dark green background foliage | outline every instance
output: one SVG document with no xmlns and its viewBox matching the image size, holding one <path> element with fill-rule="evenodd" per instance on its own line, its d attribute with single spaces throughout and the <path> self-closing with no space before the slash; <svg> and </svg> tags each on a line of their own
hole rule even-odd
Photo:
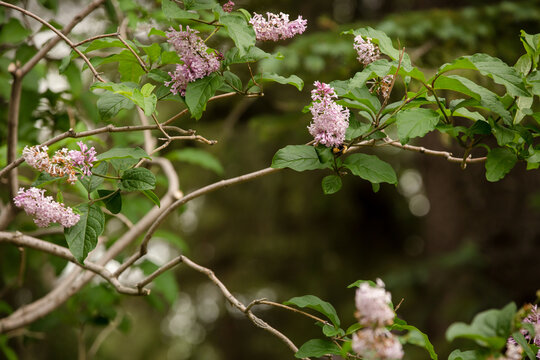
<svg viewBox="0 0 540 360">
<path fill-rule="evenodd" d="M 513 300 L 519 305 L 533 300 L 540 276 L 537 255 L 540 251 L 540 199 L 538 170 L 527 171 L 521 162 L 501 182 L 487 182 L 483 165 L 470 164 L 464 172 L 455 164 L 415 153 L 373 150 L 377 156 L 392 164 L 402 185 L 383 184 L 376 194 L 367 181 L 345 177 L 341 191 L 332 195 L 323 195 L 320 180 L 329 173 L 283 171 L 250 183 L 221 190 L 197 200 L 173 215 L 158 235 L 202 265 L 210 267 L 234 294 L 247 302 L 262 296 L 280 302 L 303 294 L 314 294 L 334 305 L 345 327 L 354 322 L 354 291 L 346 286 L 359 279 L 383 278 L 396 303 L 404 299 L 397 314 L 429 335 L 442 359 L 457 345 L 444 339 L 445 329 L 455 321 L 469 322 L 478 311 L 493 307 L 501 308 Z M 261 61 L 263 71 L 299 75 L 306 85 L 301 93 L 291 86 L 266 84 L 263 99 L 232 98 L 210 103 L 200 121 L 182 118 L 180 126 L 194 129 L 219 143 L 211 147 L 192 143 L 174 144 L 166 153 L 178 169 L 182 190 L 186 193 L 209 183 L 269 166 L 276 151 L 289 144 L 303 144 L 310 140 L 306 128 L 311 118 L 300 110 L 308 103 L 312 82 L 348 79 L 361 68 L 355 58 L 351 36 L 339 36 L 341 31 L 368 25 L 384 31 L 408 50 L 414 63 L 430 76 L 443 62 L 482 51 L 513 65 L 523 51 L 519 39 L 520 28 L 531 34 L 540 32 L 540 4 L 536 1 L 508 2 L 482 1 L 369 1 L 339 0 L 327 1 L 237 1 L 238 6 L 260 13 L 281 11 L 308 19 L 308 32 L 286 43 L 260 45 L 266 52 L 281 51 L 285 59 Z M 76 359 L 78 341 L 84 341 L 88 348 L 112 321 L 115 327 L 95 356 L 100 359 L 291 359 L 290 350 L 228 308 L 207 279 L 181 266 L 158 280 L 150 298 L 121 297 L 104 285 L 91 284 L 59 310 L 30 326 L 27 336 L 13 337 L 8 343 L 22 359 Z M 47 71 L 60 66 L 61 58 L 37 66 L 24 83 L 20 130 L 29 145 L 39 142 L 34 124 L 38 119 L 58 132 L 71 127 L 66 106 L 77 108 L 77 117 L 100 123 L 95 95 L 86 90 L 88 80 L 71 65 L 65 71 L 73 95 L 48 91 L 40 101 L 37 84 Z M 23 287 L 15 286 L 21 256 L 13 246 L 1 246 L 0 253 L 0 315 L 47 293 L 51 278 L 66 266 L 64 261 L 29 250 Z M 37 50 L 20 33 L 9 30 L 12 25 L 8 12 L 0 10 L 0 123 L 5 123 L 9 93 L 7 66 L 13 57 L 25 61 Z M 260 308 L 259 315 L 299 344 L 321 335 L 311 321 L 281 310 Z M 114 1 L 126 14 L 133 30 L 139 20 L 151 17 L 158 4 L 137 5 L 130 0 Z M 124 198 L 122 212 L 134 220 L 154 205 L 144 196 Z M 462 151 L 437 132 L 415 142 L 429 148 Z M 142 144 L 142 134 L 112 135 L 116 148 Z M 108 33 L 118 26 L 111 3 L 94 21 L 105 21 Z M 181 103 L 171 102 L 158 106 L 160 118 L 177 113 Z M 423 216 L 414 216 L 415 202 L 429 199 L 429 211 Z M 127 109 L 114 119 L 115 125 L 128 124 L 134 113 Z M 200 148 L 209 151 L 202 168 L 191 161 Z M 406 359 L 426 358 L 425 351 L 406 347 Z M 5 125 L 0 128 L 0 162 L 5 162 Z M 155 193 L 162 195 L 168 186 L 158 174 Z M 145 274 L 155 270 L 149 261 L 141 266 Z M 64 245 L 62 237 L 49 236 L 44 239 Z M 59 2 L 39 1 L 55 11 Z M 220 48 L 220 37 L 210 40 L 210 47 Z M 111 144 L 95 144 L 102 152 Z M 122 235 L 108 229 L 112 238 Z M 3 201 L 8 201 L 6 192 L 0 192 Z M 22 171 L 22 175 L 32 178 L 33 173 Z"/>
</svg>

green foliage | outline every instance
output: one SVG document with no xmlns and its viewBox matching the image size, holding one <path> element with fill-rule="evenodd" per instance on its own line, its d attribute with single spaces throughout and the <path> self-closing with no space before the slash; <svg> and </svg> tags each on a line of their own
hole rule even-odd
<svg viewBox="0 0 540 360">
<path fill-rule="evenodd" d="M 322 180 L 322 188 L 324 193 L 328 195 L 333 194 L 337 192 L 341 189 L 342 185 L 342 182 L 340 177 L 336 175 L 327 175 L 329 176 L 325 176 Z"/>
<path fill-rule="evenodd" d="M 83 263 L 89 252 L 96 247 L 99 235 L 103 232 L 105 223 L 105 217 L 100 207 L 96 204 L 80 204 L 77 208 L 81 215 L 78 223 L 72 227 L 65 228 L 64 232 L 69 249 L 75 258 L 81 263 Z"/>
<path fill-rule="evenodd" d="M 448 329 L 446 333 L 446 337 L 448 341 L 452 341 L 457 338 L 467 338 L 475 341 L 480 345 L 491 349 L 495 351 L 499 351 L 505 346 L 507 338 L 511 335 L 512 327 L 512 322 L 517 309 L 515 303 L 511 303 L 500 310 L 493 309 L 482 312 L 475 316 L 471 324 L 469 325 L 460 322 L 452 324 Z"/>
<path fill-rule="evenodd" d="M 273 158 L 272 163 L 272 168 L 289 168 L 297 171 L 301 171 L 321 169 L 329 168 L 332 165 L 324 159 L 322 159 L 314 146 L 302 145 L 289 145 L 284 148 L 277 151 Z"/>
<path fill-rule="evenodd" d="M 223 167 L 220 162 L 215 156 L 208 152 L 197 148 L 186 148 L 184 149 L 176 150 L 168 153 L 166 157 L 171 160 L 181 161 L 200 166 L 201 167 L 214 172 L 218 175 L 223 175 L 224 171 Z"/>
<path fill-rule="evenodd" d="M 431 131 L 435 129 L 440 119 L 440 115 L 436 112 L 430 109 L 417 108 L 400 111 L 397 115 L 397 121 L 396 119 L 398 136 L 402 144 L 408 143 L 410 138 L 418 137 L 422 137 Z"/>
<path fill-rule="evenodd" d="M 125 171 L 121 177 L 120 188 L 125 191 L 150 190 L 154 190 L 156 183 L 156 179 L 154 174 L 150 170 L 143 168 L 133 168 Z"/>
<path fill-rule="evenodd" d="M 306 296 L 292 298 L 283 303 L 286 305 L 294 305 L 303 308 L 309 308 L 317 311 L 323 314 L 329 318 L 333 324 L 335 328 L 339 328 L 340 324 L 340 321 L 335 309 L 331 304 L 313 295 L 304 295 Z"/>
<path fill-rule="evenodd" d="M 97 191 L 100 198 L 105 198 L 102 201 L 106 207 L 111 213 L 116 214 L 120 213 L 122 206 L 122 199 L 120 191 L 116 190 L 109 190 L 101 189 Z"/>
<path fill-rule="evenodd" d="M 487 160 L 485 165 L 486 169 L 486 179 L 489 181 L 494 182 L 499 180 L 503 178 L 515 165 L 517 161 L 517 157 L 510 149 L 504 148 L 495 148 L 488 153 Z"/>
<path fill-rule="evenodd" d="M 209 100 L 223 84 L 223 77 L 215 73 L 208 76 L 190 83 L 188 85 L 186 89 L 185 100 L 192 117 L 198 120 L 202 117 L 202 113 L 206 110 L 206 106 Z"/>
<path fill-rule="evenodd" d="M 392 184 L 397 184 L 397 176 L 391 165 L 381 160 L 376 155 L 358 154 L 353 154 L 346 158 L 343 163 L 344 167 L 350 170 L 352 174 L 360 177 L 373 183 L 380 183 L 384 182 Z"/>
<path fill-rule="evenodd" d="M 334 343 L 328 340 L 316 339 L 311 339 L 302 345 L 299 349 L 295 356 L 297 358 L 320 357 L 326 355 L 340 355 L 341 351 L 339 347 Z"/>
</svg>

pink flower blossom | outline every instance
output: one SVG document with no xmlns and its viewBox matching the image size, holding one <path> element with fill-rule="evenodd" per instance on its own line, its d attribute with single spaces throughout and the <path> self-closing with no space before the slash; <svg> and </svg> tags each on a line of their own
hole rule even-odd
<svg viewBox="0 0 540 360">
<path fill-rule="evenodd" d="M 68 150 L 66 147 L 56 151 L 52 158 L 49 158 L 48 152 L 48 147 L 39 145 L 30 147 L 25 147 L 23 151 L 23 156 L 26 162 L 32 167 L 39 171 L 43 171 L 55 177 L 61 177 L 67 175 L 68 177 L 67 181 L 72 184 L 77 181 L 77 174 L 79 173 L 83 176 L 90 176 L 93 163 L 97 161 L 95 147 L 88 148 L 88 146 L 82 142 L 77 142 L 81 150 Z"/>
<path fill-rule="evenodd" d="M 300 16 L 295 21 L 289 21 L 289 14 L 280 13 L 279 15 L 267 12 L 267 17 L 266 19 L 260 14 L 255 13 L 249 22 L 254 28 L 257 40 L 262 41 L 277 41 L 281 39 L 288 39 L 293 37 L 298 34 L 302 34 L 306 29 L 307 21 Z"/>
<path fill-rule="evenodd" d="M 27 214 L 34 217 L 34 221 L 38 227 L 46 227 L 51 223 L 58 223 L 65 227 L 72 227 L 79 221 L 80 215 L 74 213 L 70 207 L 65 207 L 64 205 L 53 200 L 52 196 L 44 196 L 45 190 L 32 187 L 27 190 L 20 188 L 16 197 L 13 199 L 16 206 L 24 209 Z"/>
<path fill-rule="evenodd" d="M 315 88 L 311 93 L 313 102 L 310 108 L 313 120 L 308 127 L 309 133 L 314 137 L 316 144 L 322 144 L 328 147 L 338 147 L 344 143 L 346 130 L 349 124 L 349 110 L 336 103 L 333 99 L 337 97 L 333 88 L 327 84 L 316 81 L 314 84 Z"/>
<path fill-rule="evenodd" d="M 380 55 L 380 51 L 377 45 L 372 42 L 370 37 L 366 37 L 365 41 L 361 35 L 357 35 L 354 40 L 354 48 L 357 52 L 358 57 L 357 58 L 359 62 L 365 66 L 379 59 Z"/>
<path fill-rule="evenodd" d="M 73 165 L 79 167 L 81 173 L 88 176 L 92 176 L 91 169 L 95 161 L 97 161 L 96 154 L 94 147 L 88 148 L 88 146 L 81 141 L 77 143 L 81 150 L 73 150 L 69 151 L 68 155 L 70 158 Z"/>
<path fill-rule="evenodd" d="M 223 11 L 228 13 L 232 12 L 233 8 L 235 4 L 233 1 L 229 1 L 222 6 L 223 10 Z"/>
<path fill-rule="evenodd" d="M 392 360 L 401 359 L 404 355 L 402 346 L 396 336 L 395 336 L 385 328 L 378 328 L 374 329 L 370 328 L 365 328 L 353 334 L 352 341 L 352 349 L 363 359 Z"/>
<path fill-rule="evenodd" d="M 391 294 L 385 290 L 383 281 L 377 278 L 377 284 L 374 288 L 365 282 L 360 285 L 356 292 L 355 300 L 357 311 L 356 315 L 360 323 L 365 326 L 373 326 L 371 325 L 383 326 L 392 324 L 395 315 L 393 310 L 390 308 L 391 298 Z"/>
<path fill-rule="evenodd" d="M 201 78 L 207 76 L 220 69 L 220 54 L 214 50 L 208 48 L 202 39 L 197 35 L 199 32 L 186 26 L 186 30 L 182 32 L 182 25 L 179 32 L 172 29 L 166 33 L 169 42 L 178 54 L 183 63 L 177 65 L 174 72 L 168 72 L 172 79 L 164 84 L 170 86 L 172 94 L 179 94 L 184 97 L 187 84 Z"/>
</svg>

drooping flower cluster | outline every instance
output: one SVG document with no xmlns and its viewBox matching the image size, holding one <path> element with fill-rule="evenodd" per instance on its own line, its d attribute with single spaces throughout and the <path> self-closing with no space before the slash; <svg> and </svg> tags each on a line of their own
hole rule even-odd
<svg viewBox="0 0 540 360">
<path fill-rule="evenodd" d="M 523 329 L 521 331 L 527 341 L 531 342 L 540 347 L 540 312 L 537 305 L 531 307 L 529 315 L 523 320 L 524 323 L 528 323 L 534 325 L 535 335 L 531 340 L 531 336 L 527 330 Z M 507 348 L 505 360 L 512 360 L 521 359 L 521 355 L 523 351 L 522 347 L 518 344 L 513 337 L 510 337 L 507 342 Z M 540 360 L 540 348 L 536 354 L 536 358 Z"/>
<path fill-rule="evenodd" d="M 353 334 L 352 343 L 352 349 L 364 359 L 394 360 L 402 358 L 404 354 L 401 343 L 385 326 L 393 324 L 394 312 L 390 307 L 391 297 L 390 293 L 385 290 L 383 281 L 377 278 L 376 287 L 371 286 L 367 283 L 362 283 L 357 290 L 355 300 L 357 311 L 355 314 L 360 324 L 365 327 Z"/>
<path fill-rule="evenodd" d="M 289 14 L 280 13 L 280 15 L 267 12 L 267 17 L 266 19 L 260 14 L 255 13 L 249 22 L 254 28 L 257 40 L 262 41 L 277 41 L 281 39 L 288 39 L 293 37 L 298 34 L 302 34 L 306 29 L 307 21 L 300 16 L 295 21 L 289 21 Z"/>
<path fill-rule="evenodd" d="M 223 11 L 228 13 L 232 12 L 233 8 L 235 4 L 233 1 L 229 1 L 222 6 Z"/>
<path fill-rule="evenodd" d="M 82 142 L 77 142 L 81 150 L 70 150 L 63 148 L 59 150 L 50 158 L 47 152 L 49 147 L 39 145 L 30 147 L 26 146 L 23 150 L 23 156 L 26 162 L 32 167 L 39 171 L 45 172 L 55 177 L 61 177 L 67 175 L 68 177 L 67 181 L 72 184 L 76 182 L 78 173 L 89 176 L 93 173 L 90 172 L 94 162 L 97 161 L 95 147 L 88 148 L 88 146 Z"/>
<path fill-rule="evenodd" d="M 178 54 L 184 64 L 177 64 L 175 71 L 168 74 L 171 76 L 171 81 L 165 82 L 165 85 L 171 87 L 170 91 L 174 94 L 185 95 L 187 84 L 201 78 L 205 77 L 220 69 L 221 54 L 215 50 L 209 49 L 201 38 L 197 35 L 199 32 L 186 26 L 185 32 L 182 29 L 182 25 L 179 32 L 171 28 L 166 34 L 169 42 Z"/>
<path fill-rule="evenodd" d="M 357 60 L 365 66 L 379 59 L 380 55 L 380 51 L 377 45 L 372 42 L 370 37 L 366 37 L 365 40 L 361 35 L 357 35 L 354 39 L 354 48 L 358 54 Z"/>
<path fill-rule="evenodd" d="M 13 200 L 17 207 L 22 207 L 27 214 L 33 216 L 37 226 L 42 227 L 46 227 L 51 223 L 58 223 L 65 227 L 72 227 L 79 221 L 80 215 L 74 213 L 70 207 L 65 207 L 64 205 L 53 200 L 52 196 L 44 196 L 45 190 L 32 187 L 26 190 L 20 188 L 17 195 Z"/>
<path fill-rule="evenodd" d="M 310 108 L 312 115 L 313 121 L 308 127 L 309 132 L 314 138 L 317 144 L 322 144 L 328 147 L 338 147 L 344 143 L 346 130 L 349 124 L 349 110 L 336 103 L 333 99 L 337 98 L 334 89 L 327 84 L 316 81 L 314 84 L 315 88 L 311 93 L 313 103 Z"/>
</svg>

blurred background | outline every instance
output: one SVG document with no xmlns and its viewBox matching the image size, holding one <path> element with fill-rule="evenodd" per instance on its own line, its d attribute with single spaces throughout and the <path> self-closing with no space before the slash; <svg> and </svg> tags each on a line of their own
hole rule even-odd
<svg viewBox="0 0 540 360">
<path fill-rule="evenodd" d="M 540 285 L 540 269 L 537 258 L 540 251 L 540 176 L 538 171 L 528 171 L 519 163 L 505 179 L 493 184 L 486 181 L 483 165 L 473 164 L 462 171 L 458 165 L 416 153 L 380 148 L 374 153 L 392 164 L 400 179 L 397 187 L 386 184 L 375 194 L 369 182 L 346 176 L 341 192 L 328 196 L 322 193 L 320 182 L 325 172 L 298 173 L 288 170 L 198 198 L 174 214 L 152 242 L 148 259 L 140 268 L 147 273 L 182 250 L 197 263 L 212 269 L 231 291 L 246 303 L 260 297 L 279 302 L 310 293 L 334 304 L 345 327 L 354 323 L 354 290 L 346 287 L 358 279 L 383 279 L 396 304 L 403 299 L 398 315 L 429 335 L 441 359 L 460 344 L 448 344 L 443 335 L 453 321 L 470 321 L 475 313 L 515 301 L 518 306 L 534 301 Z M 405 46 L 415 64 L 429 75 L 444 63 L 459 56 L 482 52 L 497 56 L 512 66 L 523 52 L 519 37 L 521 28 L 531 35 L 540 32 L 540 3 L 536 1 L 350 0 L 287 1 L 283 0 L 237 0 L 236 5 L 252 12 L 286 12 L 294 19 L 300 14 L 308 20 L 308 32 L 290 41 L 261 45 L 266 51 L 283 53 L 284 60 L 264 60 L 258 68 L 283 75 L 296 74 L 306 82 L 302 93 L 290 86 L 268 84 L 261 99 L 230 98 L 211 103 L 199 123 L 184 117 L 178 125 L 220 142 L 213 147 L 178 142 L 165 154 L 174 160 L 185 194 L 209 183 L 268 167 L 275 152 L 287 144 L 303 144 L 310 140 L 307 128 L 311 117 L 300 110 L 308 104 L 313 82 L 347 79 L 362 68 L 355 58 L 351 36 L 342 36 L 339 32 L 368 25 L 386 32 L 396 45 Z M 121 297 L 102 284 L 94 283 L 57 311 L 8 340 L 20 359 L 76 359 L 82 345 L 97 359 L 160 359 L 197 360 L 293 358 L 288 348 L 229 307 L 213 284 L 201 275 L 181 266 L 157 280 L 152 296 L 144 298 Z M 1 282 L 0 311 L 6 312 L 45 294 L 54 276 L 65 270 L 65 262 L 28 251 L 28 265 L 23 286 L 14 286 L 20 259 L 16 247 L 0 246 Z M 36 120 L 62 130 L 69 122 L 68 110 L 59 105 L 63 90 L 53 88 L 60 83 L 54 69 L 66 53 L 60 55 L 36 75 L 48 80 L 40 87 L 25 86 L 27 106 L 23 106 L 22 131 L 28 131 L 27 142 L 39 141 L 44 132 L 35 128 Z M 298 346 L 312 338 L 323 338 L 319 328 L 310 320 L 284 310 L 261 307 L 256 311 L 263 319 L 289 336 Z M 31 2 L 26 5 L 46 18 L 63 23 L 86 2 L 41 0 L 41 5 Z M 112 4 L 126 11 L 133 32 L 142 43 L 149 26 L 138 22 L 160 4 L 121 0 Z M 210 167 L 214 172 L 176 159 L 175 151 L 187 147 L 205 149 L 223 165 Z M 116 30 L 109 7 L 75 29 L 75 37 Z M 434 149 L 449 149 L 459 156 L 463 151 L 436 132 L 416 143 Z M 96 119 L 93 94 L 85 94 L 86 82 L 76 102 L 81 117 Z M 124 212 L 133 221 L 151 207 L 150 201 L 134 197 Z M 140 133 L 113 137 L 115 144 L 127 146 L 143 142 Z M 166 102 L 158 107 L 161 120 L 181 110 L 180 103 Z M 9 85 L 0 85 L 0 116 L 5 119 Z M 429 359 L 427 352 L 408 345 L 405 359 Z M 121 225 L 112 220 L 107 231 L 111 240 L 122 234 Z M 134 113 L 123 113 L 115 123 L 133 122 Z M 208 45 L 220 49 L 226 49 L 217 36 Z M 391 99 L 398 100 L 404 89 L 397 84 Z M 7 62 L 2 58 L 0 79 L 6 79 Z M 62 238 L 52 235 L 46 239 L 62 244 Z M 160 177 L 160 194 L 167 185 Z M 49 102 L 33 102 L 44 95 Z M 4 24 L 11 14 L 3 12 Z M 2 128 L 2 151 L 6 150 Z M 165 28 L 156 21 L 151 26 Z M 20 59 L 27 55 L 18 49 Z"/>
</svg>

